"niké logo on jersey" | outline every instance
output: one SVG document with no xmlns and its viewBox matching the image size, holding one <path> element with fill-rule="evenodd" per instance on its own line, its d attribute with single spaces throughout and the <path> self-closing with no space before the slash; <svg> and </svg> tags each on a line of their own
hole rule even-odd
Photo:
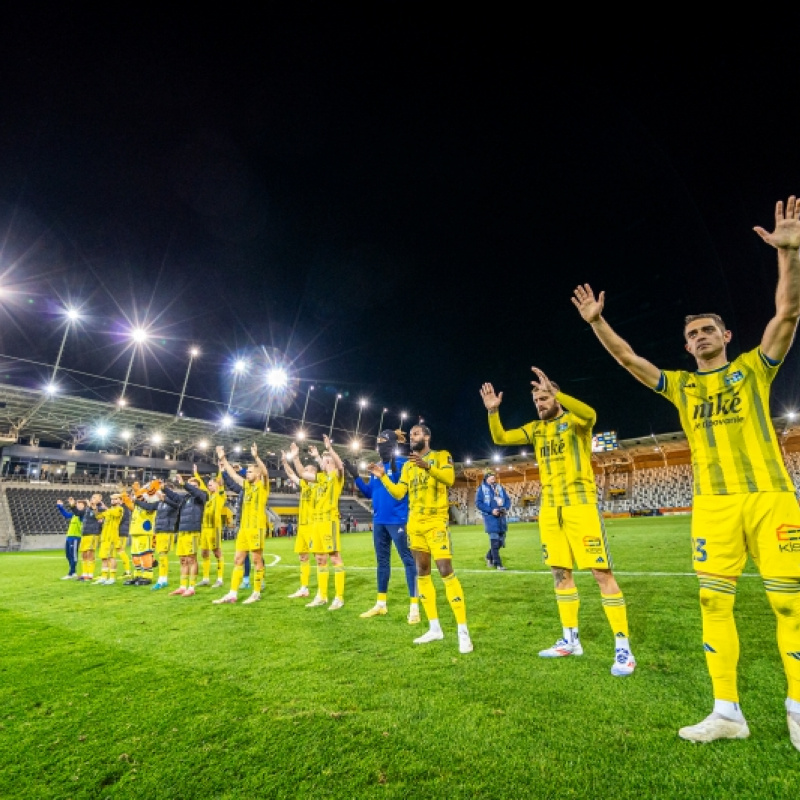
<svg viewBox="0 0 800 800">
<path fill-rule="evenodd" d="M 693 419 L 697 420 L 708 419 L 716 417 L 724 417 L 740 413 L 742 400 L 738 393 L 735 392 L 729 395 L 721 393 L 709 395 L 708 400 L 694 404 L 693 411 Z"/>
<path fill-rule="evenodd" d="M 552 439 L 543 444 L 539 451 L 540 458 L 550 458 L 563 455 L 565 450 L 566 442 Z"/>
</svg>

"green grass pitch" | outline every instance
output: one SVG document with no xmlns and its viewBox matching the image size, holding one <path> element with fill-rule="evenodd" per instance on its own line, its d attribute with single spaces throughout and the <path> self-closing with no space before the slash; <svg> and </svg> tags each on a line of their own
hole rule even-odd
<svg viewBox="0 0 800 800">
<path fill-rule="evenodd" d="M 342 551 L 348 570 L 345 608 L 337 612 L 304 608 L 304 601 L 286 599 L 299 582 L 292 540 L 268 540 L 265 551 L 281 558 L 266 574 L 265 600 L 251 606 L 212 606 L 220 591 L 205 589 L 186 599 L 135 587 L 101 587 L 59 580 L 67 566 L 60 552 L 0 555 L 0 754 L 0 798 L 701 798 L 795 798 L 800 788 L 800 755 L 789 742 L 784 713 L 785 682 L 775 640 L 773 616 L 751 564 L 740 585 L 736 611 L 741 639 L 740 691 L 752 738 L 697 746 L 677 738 L 677 727 L 697 722 L 711 710 L 711 692 L 702 650 L 696 579 L 691 574 L 688 517 L 610 520 L 607 527 L 620 586 L 626 595 L 637 670 L 629 679 L 612 678 L 613 642 L 592 576 L 578 572 L 584 657 L 552 661 L 536 657 L 561 634 L 550 576 L 541 563 L 536 525 L 512 525 L 504 554 L 508 573 L 485 569 L 486 535 L 476 527 L 453 528 L 454 564 L 464 588 L 475 653 L 459 655 L 454 623 L 439 577 L 435 578 L 445 641 L 420 647 L 411 643 L 426 627 L 406 624 L 407 600 L 402 569 L 393 570 L 387 617 L 362 620 L 357 616 L 375 602 L 375 573 L 371 534 L 346 534 Z M 177 583 L 177 559 L 172 555 L 170 579 Z"/>
</svg>

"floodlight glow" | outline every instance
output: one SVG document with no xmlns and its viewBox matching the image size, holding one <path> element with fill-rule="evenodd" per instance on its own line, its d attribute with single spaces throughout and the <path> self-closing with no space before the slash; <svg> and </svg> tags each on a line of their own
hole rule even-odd
<svg viewBox="0 0 800 800">
<path fill-rule="evenodd" d="M 221 423 L 221 427 L 226 428 L 232 426 L 233 422 L 233 418 L 227 414 L 222 417 Z"/>
<path fill-rule="evenodd" d="M 117 402 L 118 406 L 123 407 L 127 406 L 127 401 L 125 398 L 121 397 L 122 398 L 119 398 Z"/>
<path fill-rule="evenodd" d="M 350 445 L 350 449 L 355 452 L 357 452 L 360 448 L 360 442 L 357 440 L 352 440 Z"/>
<path fill-rule="evenodd" d="M 205 440 L 200 440 L 198 443 L 198 448 L 202 450 L 205 450 L 208 446 L 208 442 Z"/>
<path fill-rule="evenodd" d="M 136 328 L 131 331 L 131 337 L 136 344 L 141 344 L 147 341 L 149 335 L 147 331 L 141 328 Z"/>
<path fill-rule="evenodd" d="M 495 464 L 496 463 L 500 462 L 501 458 L 498 454 L 494 454 L 496 455 L 493 455 L 492 460 Z"/>
<path fill-rule="evenodd" d="M 362 461 L 360 461 L 359 464 L 359 469 L 363 471 L 364 470 L 366 469 L 366 462 Z"/>
<path fill-rule="evenodd" d="M 65 311 L 66 315 L 70 321 L 76 321 L 80 319 L 80 313 L 77 309 L 69 307 Z"/>
<path fill-rule="evenodd" d="M 150 438 L 152 444 L 158 445 L 162 443 L 163 439 L 163 436 L 159 433 L 154 433 Z"/>
<path fill-rule="evenodd" d="M 469 466 L 472 462 L 471 458 L 467 457 L 465 460 L 465 464 Z"/>
<path fill-rule="evenodd" d="M 247 366 L 247 362 L 241 359 L 236 361 L 233 368 L 235 373 L 240 373 L 245 370 Z"/>
<path fill-rule="evenodd" d="M 131 439 L 132 435 L 130 431 L 128 430 L 123 430 L 120 435 L 123 440 L 127 441 Z"/>
<path fill-rule="evenodd" d="M 239 446 L 238 444 L 233 447 L 235 453 L 241 453 L 242 449 L 240 444 Z"/>
<path fill-rule="evenodd" d="M 58 392 L 58 385 L 52 382 L 45 386 L 45 390 L 48 394 L 53 395 Z"/>
<path fill-rule="evenodd" d="M 366 406 L 367 404 L 367 400 L 362 398 L 362 399 L 359 400 L 359 404 L 361 407 L 362 408 Z"/>
<path fill-rule="evenodd" d="M 197 347 L 191 347 L 189 353 L 192 358 L 196 357 L 200 355 L 200 349 Z"/>
<path fill-rule="evenodd" d="M 96 429 L 96 433 L 99 438 L 104 438 L 109 435 L 109 430 L 108 426 L 100 424 Z"/>
<path fill-rule="evenodd" d="M 527 454 L 526 450 L 522 450 L 520 453 L 521 456 L 525 457 Z"/>
<path fill-rule="evenodd" d="M 288 374 L 282 367 L 272 367 L 267 373 L 266 379 L 269 386 L 274 389 L 280 389 L 285 387 L 288 382 Z"/>
<path fill-rule="evenodd" d="M 173 444 L 180 444 L 181 440 L 177 440 L 177 439 L 173 441 Z"/>
<path fill-rule="evenodd" d="M 789 420 L 793 420 L 795 419 L 797 415 L 795 411 L 788 411 L 786 415 Z"/>
<path fill-rule="evenodd" d="M 304 440 L 306 435 L 304 430 L 298 430 L 296 434 L 296 438 L 300 440 Z"/>
</svg>

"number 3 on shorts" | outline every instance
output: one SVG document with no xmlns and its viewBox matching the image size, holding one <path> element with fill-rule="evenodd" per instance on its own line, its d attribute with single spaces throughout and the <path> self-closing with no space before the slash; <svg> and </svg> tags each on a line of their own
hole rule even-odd
<svg viewBox="0 0 800 800">
<path fill-rule="evenodd" d="M 693 554 L 693 562 L 702 562 L 707 561 L 708 555 L 705 549 L 707 539 L 703 538 L 692 538 Z"/>
</svg>

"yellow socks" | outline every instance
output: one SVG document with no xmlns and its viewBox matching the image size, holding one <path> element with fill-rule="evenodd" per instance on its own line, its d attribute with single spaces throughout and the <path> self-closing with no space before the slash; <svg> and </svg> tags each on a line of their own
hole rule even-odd
<svg viewBox="0 0 800 800">
<path fill-rule="evenodd" d="M 739 656 L 739 640 L 733 613 L 736 591 L 736 581 L 728 579 L 703 575 L 699 577 L 700 589 L 700 599 L 703 630 L 703 646 L 712 683 L 714 699 L 738 703 L 737 676 L 737 668 Z"/>
<path fill-rule="evenodd" d="M 345 569 L 343 565 L 336 565 L 334 569 L 335 595 L 337 599 L 343 600 L 345 587 Z"/>
<path fill-rule="evenodd" d="M 260 593 L 262 589 L 264 576 L 264 569 L 263 567 L 260 569 L 254 569 L 254 575 L 253 590 L 258 593 Z"/>
<path fill-rule="evenodd" d="M 225 563 L 224 556 L 221 556 L 217 561 L 217 581 L 223 581 L 224 577 Z M 209 572 L 210 570 L 210 557 L 209 559 Z M 204 578 L 208 578 L 207 577 L 204 573 Z"/>
<path fill-rule="evenodd" d="M 210 556 L 206 557 L 202 557 L 202 579 L 205 581 L 209 581 L 210 577 L 211 565 L 211 561 Z"/>
<path fill-rule="evenodd" d="M 580 601 L 578 591 L 576 587 L 568 589 L 555 589 L 557 604 L 559 615 L 563 628 L 568 629 L 578 629 L 578 623 Z"/>
<path fill-rule="evenodd" d="M 429 621 L 434 620 L 438 620 L 438 613 L 436 601 L 436 592 L 432 578 L 429 574 L 428 576 L 418 576 L 418 585 L 419 597 Z"/>
<path fill-rule="evenodd" d="M 387 593 L 378 593 L 377 598 L 377 602 L 380 603 L 386 604 L 387 602 Z"/>
<path fill-rule="evenodd" d="M 231 592 L 237 593 L 243 579 L 244 573 L 244 565 L 235 565 L 232 572 L 231 585 Z"/>
<path fill-rule="evenodd" d="M 456 573 L 452 573 L 443 579 L 447 598 L 452 609 L 458 625 L 466 625 L 466 607 L 463 590 L 459 580 L 455 574 Z"/>
<path fill-rule="evenodd" d="M 800 701 L 800 579 L 769 579 L 765 578 L 764 582 L 768 598 L 777 619 L 777 640 L 787 679 L 788 687 L 787 695 L 791 700 Z"/>
<path fill-rule="evenodd" d="M 124 570 L 126 573 L 130 573 L 131 569 L 131 562 L 129 557 L 125 550 L 121 550 L 117 553 L 117 557 L 122 561 Z"/>
<path fill-rule="evenodd" d="M 161 553 L 158 557 L 159 567 L 158 565 L 159 575 L 159 580 L 166 582 L 168 575 L 168 570 L 169 562 L 167 554 Z"/>
<path fill-rule="evenodd" d="M 187 575 L 181 575 L 180 580 L 180 588 L 185 589 L 187 589 L 189 585 L 189 576 Z"/>
<path fill-rule="evenodd" d="M 311 566 L 310 561 L 304 561 L 300 563 L 300 583 L 302 587 L 308 587 L 310 578 Z"/>
<path fill-rule="evenodd" d="M 626 608 L 626 603 L 623 594 L 620 592 L 615 594 L 609 595 L 601 594 L 602 605 L 615 637 L 622 637 L 628 640 L 628 624 Z"/>
<path fill-rule="evenodd" d="M 328 596 L 329 573 L 329 569 L 327 565 L 322 566 L 318 565 L 317 567 L 318 595 L 327 600 Z"/>
</svg>

